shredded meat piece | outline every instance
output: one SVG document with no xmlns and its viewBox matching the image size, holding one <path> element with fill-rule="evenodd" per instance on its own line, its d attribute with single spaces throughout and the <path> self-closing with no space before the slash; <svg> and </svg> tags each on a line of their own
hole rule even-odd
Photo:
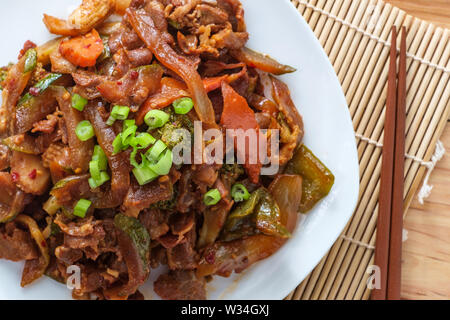
<svg viewBox="0 0 450 320">
<path fill-rule="evenodd" d="M 171 300 L 202 300 L 206 299 L 206 290 L 205 288 L 206 282 L 204 278 L 196 278 L 194 271 L 180 270 L 170 271 L 168 274 L 164 274 L 159 277 L 154 284 L 154 289 L 156 293 L 164 299 Z"/>
<path fill-rule="evenodd" d="M 49 134 L 54 132 L 56 127 L 59 123 L 61 112 L 57 111 L 52 114 L 48 115 L 45 120 L 42 120 L 34 124 L 33 127 L 32 132 L 41 132 Z"/>
<path fill-rule="evenodd" d="M 196 233 L 195 229 L 191 229 L 185 236 L 185 240 L 175 246 L 171 248 L 167 248 L 167 257 L 168 265 L 171 270 L 179 269 L 183 269 L 187 270 L 192 269 L 196 269 L 197 265 L 198 256 L 194 248 L 196 240 Z"/>
<path fill-rule="evenodd" d="M 14 261 L 31 260 L 38 258 L 38 252 L 36 248 L 35 244 L 29 233 L 19 229 L 15 222 L 10 222 L 4 225 L 0 225 L 0 259 L 6 259 Z"/>
<path fill-rule="evenodd" d="M 152 240 L 154 240 L 164 235 L 169 231 L 169 227 L 167 223 L 167 215 L 158 209 L 146 209 L 139 214 L 139 219 L 142 224 L 148 231 Z"/>
</svg>

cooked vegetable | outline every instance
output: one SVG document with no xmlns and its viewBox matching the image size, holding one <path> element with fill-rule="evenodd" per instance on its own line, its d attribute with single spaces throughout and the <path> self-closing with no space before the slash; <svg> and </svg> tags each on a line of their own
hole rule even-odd
<svg viewBox="0 0 450 320">
<path fill-rule="evenodd" d="M 150 110 L 145 116 L 144 120 L 150 130 L 161 127 L 169 120 L 169 114 L 166 113 L 160 110 Z"/>
<path fill-rule="evenodd" d="M 48 246 L 44 237 L 37 224 L 31 217 L 21 214 L 16 217 L 15 220 L 26 225 L 29 230 L 32 237 L 35 241 L 39 249 L 41 254 L 39 258 L 32 260 L 26 261 L 24 269 L 22 276 L 21 285 L 23 287 L 31 283 L 41 277 L 45 272 L 50 262 L 50 258 Z"/>
<path fill-rule="evenodd" d="M 47 28 L 51 33 L 66 36 L 74 36 L 88 32 L 93 28 L 100 24 L 114 12 L 115 8 L 114 0 L 83 0 L 81 5 L 76 9 L 72 13 L 67 21 L 44 14 L 44 18 L 43 21 Z"/>
<path fill-rule="evenodd" d="M 16 104 L 25 88 L 26 87 L 31 76 L 31 72 L 24 73 L 26 56 L 23 56 L 16 65 L 12 66 L 9 70 L 6 78 L 3 82 L 2 99 L 2 104 L 0 110 L 0 135 L 2 136 L 6 134 L 10 135 L 25 132 L 18 132 L 16 128 L 17 124 L 15 120 L 19 117 L 16 113 Z"/>
<path fill-rule="evenodd" d="M 85 218 L 87 212 L 92 203 L 91 201 L 84 199 L 80 199 L 76 204 L 74 208 L 73 213 L 74 215 L 81 218 Z"/>
<path fill-rule="evenodd" d="M 90 139 L 95 136 L 93 127 L 92 127 L 91 123 L 87 120 L 82 120 L 84 121 L 79 122 L 77 126 L 75 131 L 78 138 L 79 139 L 82 141 L 86 141 Z"/>
<path fill-rule="evenodd" d="M 207 206 L 211 206 L 216 204 L 220 201 L 221 197 L 220 191 L 216 189 L 212 189 L 210 190 L 204 194 L 203 200 L 204 202 Z"/>
<path fill-rule="evenodd" d="M 245 63 L 250 67 L 254 67 L 259 69 L 263 71 L 271 73 L 275 75 L 280 75 L 297 71 L 295 68 L 285 65 L 279 63 L 267 55 L 262 54 L 245 47 L 239 50 L 234 50 L 230 53 L 237 59 Z"/>
<path fill-rule="evenodd" d="M 34 49 L 29 49 L 25 54 L 25 58 L 24 73 L 27 73 L 32 71 L 36 68 L 37 60 L 37 51 Z"/>
<path fill-rule="evenodd" d="M 73 64 L 82 67 L 91 67 L 95 65 L 97 59 L 102 53 L 104 48 L 103 46 L 103 42 L 98 33 L 94 28 L 92 31 L 85 35 L 76 37 L 62 41 L 59 48 L 61 54 L 69 61 Z"/>
<path fill-rule="evenodd" d="M 259 129 L 259 126 L 255 118 L 255 114 L 250 108 L 245 98 L 241 96 L 230 86 L 224 82 L 222 84 L 222 91 L 224 99 L 224 105 L 220 123 L 225 129 L 242 129 L 245 131 L 251 129 L 258 133 Z M 238 156 L 245 160 L 244 167 L 246 170 L 252 183 L 258 183 L 262 165 L 258 159 L 257 163 L 253 164 L 250 163 L 250 150 L 255 150 L 254 146 L 250 146 L 250 141 L 246 140 L 248 147 L 245 148 L 245 154 L 238 154 Z M 258 150 L 257 145 L 256 148 Z"/>
<path fill-rule="evenodd" d="M 22 153 L 14 150 L 11 160 L 11 174 L 16 175 L 16 183 L 24 192 L 33 194 L 40 195 L 46 192 L 49 186 L 50 178 L 49 170 L 43 166 L 40 156 Z"/>
<path fill-rule="evenodd" d="M 107 123 L 109 125 L 113 125 L 116 120 L 125 120 L 129 117 L 128 116 L 130 110 L 129 107 L 123 106 L 121 106 L 115 105 L 111 111 L 110 117 L 108 118 Z"/>
<path fill-rule="evenodd" d="M 50 63 L 50 55 L 56 50 L 58 50 L 62 38 L 57 38 L 49 41 L 35 48 L 37 53 L 37 61 L 41 63 L 45 66 L 46 65 Z"/>
<path fill-rule="evenodd" d="M 45 118 L 49 114 L 53 113 L 56 109 L 57 102 L 55 98 L 54 92 L 51 90 L 47 90 L 40 95 L 36 97 L 31 97 L 21 105 L 18 105 L 15 112 L 14 131 L 15 134 L 21 134 L 26 132 L 33 128 L 34 123 Z"/>
<path fill-rule="evenodd" d="M 18 102 L 18 106 L 26 105 L 32 97 L 34 97 L 38 96 L 48 89 L 51 84 L 52 84 L 61 77 L 61 74 L 50 74 L 43 79 L 36 83 L 32 89 L 30 89 L 30 92 L 26 93 Z M 30 93 L 33 92 L 33 94 Z"/>
<path fill-rule="evenodd" d="M 72 104 L 72 108 L 73 108 L 79 111 L 83 111 L 85 106 L 88 102 L 88 100 L 75 93 L 76 94 L 72 95 L 72 101 L 71 99 Z"/>
<path fill-rule="evenodd" d="M 301 145 L 295 152 L 293 157 L 289 162 L 286 168 L 286 173 L 291 174 L 297 174 L 303 177 L 302 200 L 299 208 L 300 212 L 305 213 L 312 209 L 321 199 L 328 195 L 334 183 L 334 176 L 328 168 L 305 146 Z"/>
<path fill-rule="evenodd" d="M 240 202 L 249 199 L 250 195 L 246 187 L 240 183 L 232 185 L 231 194 L 233 198 L 236 202 Z"/>
<path fill-rule="evenodd" d="M 28 134 L 21 134 L 19 135 L 11 136 L 3 140 L 2 143 L 12 150 L 17 151 L 24 153 L 37 155 L 42 153 L 43 149 L 40 145 L 36 144 L 35 138 Z"/>
<path fill-rule="evenodd" d="M 157 161 L 156 163 L 150 163 L 149 168 L 157 174 L 160 175 L 166 175 L 169 173 L 172 166 L 173 159 L 173 155 L 171 151 L 171 150 L 168 149 L 164 151 L 164 152 Z"/>
<path fill-rule="evenodd" d="M 180 98 L 173 102 L 173 105 L 175 113 L 180 114 L 187 114 L 194 106 L 194 104 L 191 98 L 186 97 L 184 98 Z"/>
<path fill-rule="evenodd" d="M 91 177 L 88 181 L 89 185 L 92 189 L 95 189 L 101 186 L 105 183 L 111 179 L 106 171 L 100 171 L 99 174 L 98 178 Z"/>
</svg>

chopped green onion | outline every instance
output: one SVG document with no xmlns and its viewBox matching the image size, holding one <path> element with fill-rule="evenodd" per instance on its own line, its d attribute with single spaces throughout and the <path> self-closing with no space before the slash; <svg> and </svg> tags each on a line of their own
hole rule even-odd
<svg viewBox="0 0 450 320">
<path fill-rule="evenodd" d="M 34 87 L 38 89 L 39 89 L 39 93 L 41 93 L 47 89 L 50 85 L 62 76 L 62 74 L 52 73 L 43 79 L 37 82 Z"/>
<path fill-rule="evenodd" d="M 143 165 L 144 161 L 142 164 L 139 164 L 136 160 L 136 156 L 139 149 L 138 148 L 134 148 L 131 154 L 130 155 L 130 164 L 134 166 L 136 168 L 137 168 Z"/>
<path fill-rule="evenodd" d="M 128 113 L 129 115 L 130 108 L 126 106 L 123 106 L 115 105 L 112 110 L 111 113 L 111 117 L 112 117 L 118 120 L 126 120 L 128 117 Z"/>
<path fill-rule="evenodd" d="M 135 121 L 134 119 L 130 119 L 128 120 L 124 120 L 123 125 L 123 131 L 124 131 L 128 128 L 134 125 L 135 125 Z"/>
<path fill-rule="evenodd" d="M 131 139 L 134 138 L 137 130 L 137 126 L 136 125 L 132 125 L 122 132 L 122 144 L 124 148 L 127 148 L 130 144 Z"/>
<path fill-rule="evenodd" d="M 156 139 L 151 135 L 148 133 L 139 133 L 138 135 L 131 139 L 130 144 L 132 147 L 140 149 L 144 149 L 151 145 L 151 144 L 155 143 Z"/>
<path fill-rule="evenodd" d="M 156 162 L 160 157 L 160 156 L 162 153 L 167 147 L 167 146 L 162 140 L 158 140 L 146 153 L 146 157 L 152 162 Z"/>
<path fill-rule="evenodd" d="M 221 199 L 221 195 L 218 189 L 212 189 L 205 193 L 205 194 L 203 198 L 205 204 L 208 206 L 214 205 L 218 203 Z"/>
<path fill-rule="evenodd" d="M 250 194 L 247 189 L 244 185 L 237 183 L 239 184 L 234 184 L 231 190 L 231 194 L 233 198 L 236 202 L 240 202 L 246 200 L 248 200 L 250 196 Z"/>
<path fill-rule="evenodd" d="M 25 55 L 25 60 L 24 69 L 23 73 L 27 73 L 34 70 L 36 68 L 37 62 L 37 51 L 33 48 L 28 50 L 27 51 Z"/>
<path fill-rule="evenodd" d="M 89 162 L 89 171 L 91 175 L 91 177 L 95 180 L 100 180 L 100 176 L 101 172 L 99 164 L 99 161 L 95 160 L 93 160 Z"/>
<path fill-rule="evenodd" d="M 94 137 L 94 129 L 90 122 L 88 120 L 84 120 L 80 122 L 79 122 L 77 126 L 75 131 L 78 138 L 82 141 L 86 141 Z"/>
<path fill-rule="evenodd" d="M 40 94 L 46 90 L 50 85 L 62 76 L 62 74 L 60 74 L 52 73 L 43 79 L 37 82 L 33 87 L 38 89 L 38 94 Z M 33 97 L 28 91 L 18 102 L 18 106 L 22 105 Z"/>
<path fill-rule="evenodd" d="M 171 150 L 167 149 L 163 155 L 160 158 L 157 163 L 153 164 L 150 164 L 150 169 L 156 173 L 160 175 L 166 175 L 169 173 L 173 163 L 173 155 Z"/>
<path fill-rule="evenodd" d="M 123 146 L 122 143 L 122 135 L 120 132 L 120 134 L 116 136 L 116 137 L 113 141 L 112 146 L 113 144 L 113 153 L 114 155 L 122 151 Z"/>
<path fill-rule="evenodd" d="M 84 109 L 84 108 L 88 102 L 89 101 L 78 94 L 74 94 L 72 97 L 71 101 L 72 103 L 72 108 L 77 109 L 75 110 L 83 111 Z"/>
<path fill-rule="evenodd" d="M 194 107 L 194 103 L 192 99 L 188 97 L 184 97 L 184 98 L 177 99 L 177 100 L 173 102 L 173 106 L 175 113 L 180 114 L 186 114 Z"/>
<path fill-rule="evenodd" d="M 154 180 L 158 177 L 158 174 L 153 171 L 144 163 L 144 165 L 138 167 L 133 169 L 132 171 L 135 177 L 139 184 L 140 185 L 144 185 Z"/>
<path fill-rule="evenodd" d="M 148 125 L 150 130 L 153 129 L 161 127 L 168 121 L 170 116 L 166 113 L 160 110 L 150 110 L 145 116 L 144 120 L 147 125 Z"/>
<path fill-rule="evenodd" d="M 109 117 L 106 122 L 107 125 L 110 126 L 111 126 L 115 123 L 116 119 L 114 117 L 110 116 Z"/>
<path fill-rule="evenodd" d="M 94 189 L 102 185 L 106 182 L 110 180 L 110 178 L 107 172 L 106 171 L 102 171 L 101 173 L 100 171 L 100 178 L 97 180 L 92 177 L 88 179 L 88 182 L 91 188 Z"/>
<path fill-rule="evenodd" d="M 92 202 L 88 200 L 84 199 L 80 199 L 77 203 L 74 208 L 73 214 L 76 216 L 83 218 L 85 218 L 87 212 Z"/>
<path fill-rule="evenodd" d="M 94 148 L 92 159 L 92 161 L 98 161 L 100 170 L 103 171 L 107 169 L 108 164 L 106 155 L 103 150 L 99 145 L 95 145 Z"/>
</svg>

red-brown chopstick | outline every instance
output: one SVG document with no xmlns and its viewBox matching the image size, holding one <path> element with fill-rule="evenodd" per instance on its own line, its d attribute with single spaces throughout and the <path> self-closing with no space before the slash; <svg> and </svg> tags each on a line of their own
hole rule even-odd
<svg viewBox="0 0 450 320">
<path fill-rule="evenodd" d="M 400 51 L 397 90 L 396 125 L 395 142 L 394 165 L 392 198 L 392 209 L 391 218 L 388 273 L 387 296 L 387 300 L 399 300 L 401 288 L 401 265 L 402 243 L 403 221 L 403 204 L 404 182 L 405 141 L 406 98 L 406 27 L 402 28 Z"/>
<path fill-rule="evenodd" d="M 391 209 L 392 201 L 393 173 L 395 134 L 396 111 L 397 97 L 397 49 L 396 45 L 397 41 L 397 30 L 395 26 L 392 29 L 389 72 L 388 77 L 388 89 L 385 114 L 384 137 L 382 156 L 378 214 L 376 238 L 375 259 L 375 266 L 380 267 L 380 288 L 374 288 L 371 293 L 371 300 L 386 300 L 387 294 L 387 279 L 389 252 Z"/>
</svg>

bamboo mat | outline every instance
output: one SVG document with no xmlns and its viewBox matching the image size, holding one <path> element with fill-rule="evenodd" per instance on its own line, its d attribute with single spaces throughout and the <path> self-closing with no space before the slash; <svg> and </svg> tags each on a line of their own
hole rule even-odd
<svg viewBox="0 0 450 320">
<path fill-rule="evenodd" d="M 405 25 L 409 31 L 407 40 L 408 52 L 407 68 L 408 72 L 407 80 L 408 90 L 407 99 L 405 183 L 405 213 L 425 174 L 432 170 L 438 158 L 433 155 L 450 113 L 450 30 L 440 28 L 411 16 L 391 5 L 378 0 L 290 0 L 309 24 L 330 58 L 346 95 L 356 135 L 360 168 L 360 188 L 359 201 L 352 217 L 342 234 L 327 254 L 308 276 L 287 298 L 295 300 L 312 299 L 368 299 L 371 293 L 366 284 L 370 274 L 365 270 L 373 264 L 379 188 L 385 105 L 386 100 L 390 36 L 391 27 Z"/>
</svg>

